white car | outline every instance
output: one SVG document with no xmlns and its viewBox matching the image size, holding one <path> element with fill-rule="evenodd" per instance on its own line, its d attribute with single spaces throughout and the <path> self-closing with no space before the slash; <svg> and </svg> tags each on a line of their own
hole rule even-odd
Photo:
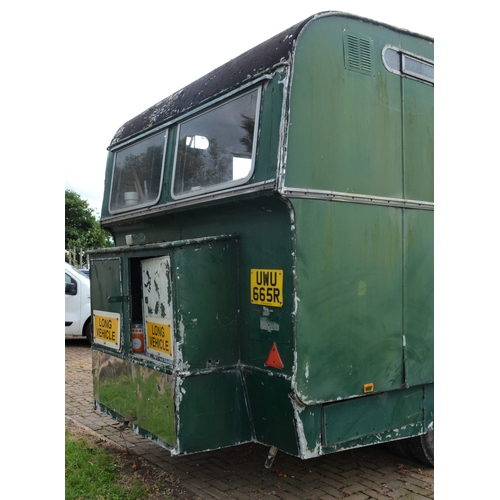
<svg viewBox="0 0 500 500">
<path fill-rule="evenodd" d="M 92 339 L 92 329 L 90 295 L 90 281 L 87 275 L 65 262 L 65 332 L 66 336 L 70 336 L 81 335 L 86 337 L 89 343 Z"/>
</svg>

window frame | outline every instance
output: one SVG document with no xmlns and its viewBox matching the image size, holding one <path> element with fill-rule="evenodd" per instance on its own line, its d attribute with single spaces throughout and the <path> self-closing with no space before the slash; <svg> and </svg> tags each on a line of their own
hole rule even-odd
<svg viewBox="0 0 500 500">
<path fill-rule="evenodd" d="M 262 85 L 245 89 L 245 91 L 234 94 L 229 98 L 219 101 L 215 104 L 197 113 L 192 113 L 187 117 L 176 124 L 177 128 L 175 143 L 175 149 L 172 167 L 172 173 L 170 191 L 170 195 L 174 201 L 194 198 L 216 192 L 221 192 L 229 188 L 246 184 L 253 176 L 255 168 L 257 149 L 257 141 L 259 133 L 260 115 L 262 103 Z M 212 185 L 195 190 L 177 194 L 174 191 L 176 179 L 177 161 L 179 150 L 179 142 L 182 125 L 224 106 L 240 98 L 254 92 L 257 94 L 255 113 L 255 121 L 251 157 L 251 166 L 248 173 L 245 177 Z"/>
<path fill-rule="evenodd" d="M 109 214 L 117 214 L 125 212 L 130 212 L 157 204 L 161 196 L 163 187 L 168 139 L 169 135 L 169 128 L 167 127 L 159 130 L 157 129 L 146 135 L 141 136 L 133 141 L 128 142 L 120 148 L 113 151 L 113 159 L 112 174 L 110 184 L 108 207 Z M 114 183 L 116 171 L 116 165 L 118 154 L 129 148 L 136 146 L 142 142 L 146 141 L 163 133 L 163 142 L 160 174 L 158 194 L 155 199 L 151 199 L 144 202 L 128 206 L 117 208 L 112 208 L 112 203 L 114 192 Z"/>
<path fill-rule="evenodd" d="M 434 61 L 419 55 L 404 50 L 399 47 L 391 45 L 385 45 L 382 50 L 382 60 L 385 68 L 390 72 L 397 75 L 419 81 L 426 84 L 434 86 L 434 77 L 431 78 L 421 73 L 415 72 L 407 68 L 405 62 L 408 60 L 412 60 L 434 68 Z M 396 52 L 399 57 L 399 69 L 389 64 L 386 54 L 388 50 Z"/>
</svg>

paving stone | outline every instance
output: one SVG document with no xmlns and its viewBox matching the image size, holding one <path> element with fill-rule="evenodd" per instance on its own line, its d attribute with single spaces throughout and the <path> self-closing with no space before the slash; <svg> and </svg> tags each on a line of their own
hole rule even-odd
<svg viewBox="0 0 500 500">
<path fill-rule="evenodd" d="M 363 493 L 368 496 L 369 499 L 378 500 L 387 500 L 388 498 L 386 494 L 380 493 L 380 492 L 368 489 L 369 490 L 364 490 L 364 492 Z"/>
<path fill-rule="evenodd" d="M 203 500 L 226 499 L 255 500 L 264 498 L 268 500 L 335 500 L 339 499 L 360 500 L 425 500 L 434 498 L 434 469 L 390 454 L 384 446 L 374 446 L 327 455 L 305 461 L 279 452 L 271 469 L 265 469 L 264 464 L 269 447 L 253 443 L 249 443 L 210 452 L 171 457 L 170 452 L 128 429 L 120 434 L 112 418 L 95 410 L 93 405 L 91 363 L 91 351 L 84 339 L 66 340 L 65 401 L 66 417 L 121 447 L 125 447 L 166 471 L 173 477 L 180 480 L 182 485 Z"/>
</svg>

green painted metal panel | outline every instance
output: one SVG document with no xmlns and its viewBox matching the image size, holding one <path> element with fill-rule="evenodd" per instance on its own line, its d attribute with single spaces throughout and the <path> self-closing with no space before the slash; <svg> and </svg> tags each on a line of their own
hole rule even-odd
<svg viewBox="0 0 500 500">
<path fill-rule="evenodd" d="M 296 408 L 297 429 L 299 436 L 300 454 L 301 458 L 309 458 L 317 456 L 323 452 L 322 445 L 322 438 L 323 418 L 322 405 L 311 405 L 305 406 L 296 402 L 295 406 Z"/>
<path fill-rule="evenodd" d="M 272 79 L 264 84 L 261 103 L 260 128 L 260 132 L 256 154 L 256 164 L 252 182 L 257 182 L 275 178 L 278 161 L 278 152 L 280 144 L 280 131 L 282 115 L 282 105 L 285 82 L 284 81 L 287 76 L 287 72 L 283 70 L 278 72 Z"/>
<path fill-rule="evenodd" d="M 295 424 L 294 412 L 290 397 L 290 381 L 277 376 L 271 376 L 263 371 L 253 371 L 245 369 L 244 375 L 254 432 L 254 440 L 264 444 L 272 444 L 283 451 L 294 455 L 298 455 L 298 441 Z"/>
<path fill-rule="evenodd" d="M 180 346 L 183 366 L 191 370 L 221 367 L 238 363 L 239 356 L 239 326 L 238 267 L 237 242 L 233 240 L 223 241 L 197 245 L 188 245 L 176 251 L 174 257 L 174 278 L 176 310 L 176 338 Z"/>
<path fill-rule="evenodd" d="M 363 394 L 365 384 L 374 384 L 375 391 L 385 391 L 402 387 L 403 380 L 402 359 L 402 222 L 400 209 L 379 206 L 334 203 L 309 200 L 295 200 L 297 244 L 297 266 L 296 289 L 298 300 L 296 335 L 297 367 L 297 390 L 303 401 L 314 402 L 329 401 Z"/>
<path fill-rule="evenodd" d="M 413 80 L 402 79 L 404 107 L 403 120 L 404 140 L 404 185 L 405 197 L 409 199 L 428 201 L 434 201 L 434 135 L 433 119 L 434 103 L 433 99 L 434 87 Z"/>
<path fill-rule="evenodd" d="M 92 308 L 121 314 L 123 311 L 123 303 L 127 300 L 123 290 L 121 279 L 121 258 L 115 256 L 99 259 L 92 259 L 91 264 L 91 274 L 93 279 L 90 281 L 91 287 L 91 294 Z"/>
<path fill-rule="evenodd" d="M 123 348 L 125 340 L 123 335 L 124 329 L 124 304 L 128 302 L 128 296 L 124 291 L 121 280 L 122 264 L 122 259 L 118 256 L 111 256 L 106 258 L 91 261 L 91 266 L 90 270 L 93 278 L 90 282 L 91 288 L 91 301 L 93 336 L 93 342 L 97 343 L 116 350 Z"/>
<path fill-rule="evenodd" d="M 286 178 L 286 186 L 395 197 L 402 197 L 401 91 L 400 78 L 389 73 L 383 66 L 380 55 L 384 45 L 389 43 L 398 44 L 399 34 L 376 26 L 341 17 L 319 19 L 309 24 L 300 37 L 296 52 L 290 99 L 290 118 Z M 348 69 L 344 63 L 344 40 L 345 32 L 371 40 L 373 76 Z"/>
<path fill-rule="evenodd" d="M 396 46 L 401 47 L 401 49 L 407 52 L 415 54 L 432 61 L 434 60 L 434 41 L 426 37 L 414 36 L 408 33 L 400 32 L 399 35 L 399 44 L 395 44 Z"/>
<path fill-rule="evenodd" d="M 324 448 L 345 446 L 349 447 L 349 441 L 359 442 L 387 432 L 392 432 L 393 437 L 398 438 L 405 437 L 404 428 L 417 426 L 422 432 L 424 419 L 423 390 L 421 386 L 410 390 L 394 391 L 323 406 L 324 438 Z"/>
<path fill-rule="evenodd" d="M 405 275 L 404 302 L 405 362 L 407 385 L 411 386 L 430 382 L 434 380 L 434 286 L 433 239 L 434 233 L 433 212 L 414 210 L 404 210 Z"/>
<path fill-rule="evenodd" d="M 179 432 L 179 453 L 186 453 L 214 449 L 250 441 L 252 436 L 242 380 L 241 372 L 233 370 L 216 372 L 184 378 L 180 387 Z"/>
</svg>

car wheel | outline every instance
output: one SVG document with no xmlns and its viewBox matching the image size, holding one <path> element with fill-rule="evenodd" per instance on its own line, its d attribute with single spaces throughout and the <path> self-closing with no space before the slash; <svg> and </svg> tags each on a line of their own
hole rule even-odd
<svg viewBox="0 0 500 500">
<path fill-rule="evenodd" d="M 92 322 L 90 321 L 88 321 L 85 326 L 84 329 L 84 334 L 89 344 L 92 344 Z"/>
<path fill-rule="evenodd" d="M 409 439 L 409 447 L 414 457 L 421 462 L 425 464 L 430 466 L 434 466 L 434 430 L 430 429 L 426 434 Z"/>
<path fill-rule="evenodd" d="M 398 455 L 405 458 L 414 458 L 410 450 L 409 443 L 407 438 L 398 440 L 388 443 L 388 448 L 393 454 Z"/>
<path fill-rule="evenodd" d="M 432 428 L 425 434 L 388 443 L 388 449 L 393 453 L 402 457 L 416 460 L 426 465 L 433 467 L 434 465 L 434 432 Z"/>
</svg>

